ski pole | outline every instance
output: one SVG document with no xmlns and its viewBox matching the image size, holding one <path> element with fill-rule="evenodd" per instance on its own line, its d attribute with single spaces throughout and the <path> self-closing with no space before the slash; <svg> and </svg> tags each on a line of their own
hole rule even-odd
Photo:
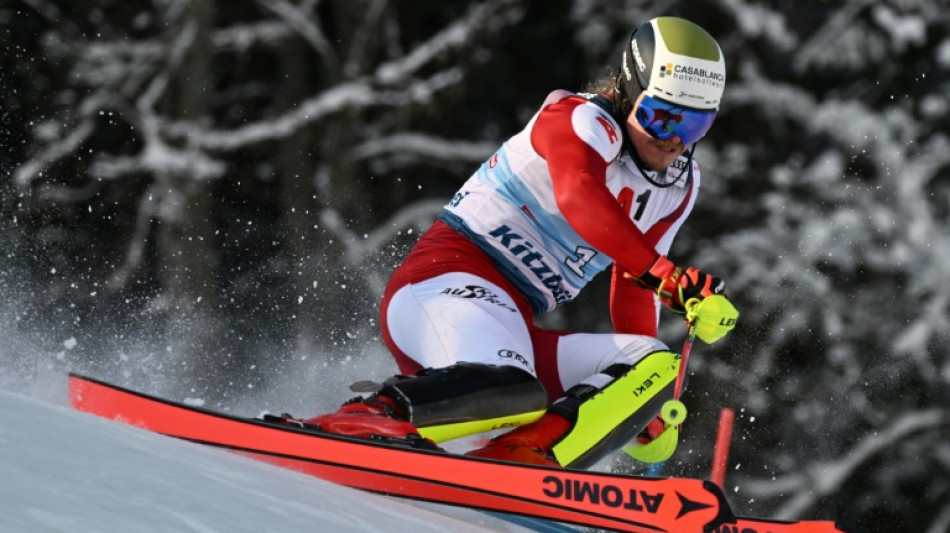
<svg viewBox="0 0 950 533">
<path fill-rule="evenodd" d="M 696 336 L 694 320 L 687 322 L 688 326 L 687 338 L 684 342 L 681 352 L 681 358 L 679 370 L 675 384 L 673 400 L 679 400 L 681 396 L 686 374 L 686 370 L 688 363 L 690 352 Z"/>
<path fill-rule="evenodd" d="M 680 367 L 674 389 L 674 395 L 672 399 L 664 402 L 661 413 L 664 417 L 665 423 L 676 426 L 681 425 L 685 419 L 687 411 L 684 404 L 679 400 L 685 376 L 685 370 L 688 359 L 695 337 L 695 331 L 691 322 L 687 322 L 689 329 L 681 351 L 681 356 Z M 651 476 L 659 476 L 665 463 L 665 460 L 656 462 L 648 463 L 646 475 Z M 626 452 L 634 458 L 641 458 L 642 456 L 637 453 L 633 453 L 633 447 Z"/>
<path fill-rule="evenodd" d="M 694 326 L 695 316 L 687 312 L 687 323 L 689 327 L 680 356 L 680 366 L 674 386 L 674 394 L 673 398 L 664 402 L 661 408 L 661 416 L 666 429 L 655 439 L 646 445 L 626 446 L 623 449 L 628 455 L 639 461 L 651 464 L 651 475 L 658 475 L 663 463 L 670 457 L 675 450 L 679 437 L 679 428 L 685 420 L 687 413 L 686 407 L 679 399 L 685 378 L 685 371 L 689 354 L 696 335 Z"/>
<path fill-rule="evenodd" d="M 660 413 L 665 429 L 659 436 L 647 444 L 623 447 L 625 451 L 633 458 L 646 463 L 656 463 L 664 461 L 670 457 L 675 449 L 678 440 L 679 430 L 687 415 L 687 410 L 681 399 L 685 384 L 690 352 L 697 336 L 705 342 L 711 344 L 723 336 L 734 327 L 738 313 L 729 301 L 721 295 L 713 294 L 703 299 L 691 298 L 685 302 L 685 320 L 688 330 L 679 358 L 679 367 L 674 383 L 672 398 L 663 403 Z"/>
<path fill-rule="evenodd" d="M 666 423 L 672 426 L 678 426 L 682 424 L 685 419 L 687 411 L 685 405 L 680 399 L 684 386 L 689 357 L 696 336 L 695 325 L 696 318 L 689 310 L 687 313 L 687 323 L 688 327 L 687 336 L 682 347 L 680 365 L 674 388 L 673 398 L 664 403 L 662 409 L 662 414 Z M 687 308 L 690 309 L 694 306 L 689 305 L 692 300 L 687 303 Z"/>
</svg>

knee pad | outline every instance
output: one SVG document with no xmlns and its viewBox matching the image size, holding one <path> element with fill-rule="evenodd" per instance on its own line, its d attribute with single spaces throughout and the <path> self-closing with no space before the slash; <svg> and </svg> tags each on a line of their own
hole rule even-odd
<svg viewBox="0 0 950 533">
<path fill-rule="evenodd" d="M 511 366 L 501 366 L 473 363 L 459 363 L 447 367 L 426 369 L 411 377 L 387 382 L 378 392 L 395 401 L 422 436 L 437 442 L 441 442 L 495 429 L 518 426 L 535 421 L 545 413 L 548 405 L 547 394 L 543 386 L 537 378 L 524 370 Z"/>
<path fill-rule="evenodd" d="M 648 355 L 633 366 L 621 364 L 611 366 L 603 373 L 613 376 L 614 380 L 601 389 L 583 384 L 571 388 L 551 406 L 550 411 L 567 418 L 573 425 L 568 433 L 552 447 L 552 451 L 559 464 L 566 467 L 588 468 L 608 454 L 634 439 L 645 426 L 657 416 L 666 400 L 672 399 L 680 364 L 680 355 L 667 351 L 658 351 Z"/>
</svg>

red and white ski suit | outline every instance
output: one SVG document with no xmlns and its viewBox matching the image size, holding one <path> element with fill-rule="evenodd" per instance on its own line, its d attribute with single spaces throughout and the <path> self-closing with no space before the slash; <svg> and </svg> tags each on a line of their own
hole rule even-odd
<svg viewBox="0 0 950 533">
<path fill-rule="evenodd" d="M 632 364 L 651 352 L 667 348 L 656 338 L 659 304 L 652 292 L 622 277 L 625 272 L 638 275 L 646 271 L 660 254 L 666 255 L 676 233 L 691 211 L 700 185 L 700 173 L 696 162 L 681 156 L 667 172 L 648 180 L 625 148 L 623 127 L 606 110 L 584 97 L 567 91 L 554 91 L 523 130 L 511 138 L 468 179 L 394 273 L 386 289 L 381 307 L 382 333 L 403 374 L 411 375 L 425 367 L 444 367 L 461 361 L 518 366 L 539 377 L 552 400 L 580 382 L 602 387 L 613 378 L 599 373 L 614 363 Z M 592 277 L 612 265 L 610 312 L 615 333 L 574 333 L 541 329 L 534 325 L 534 318 L 574 299 Z"/>
</svg>

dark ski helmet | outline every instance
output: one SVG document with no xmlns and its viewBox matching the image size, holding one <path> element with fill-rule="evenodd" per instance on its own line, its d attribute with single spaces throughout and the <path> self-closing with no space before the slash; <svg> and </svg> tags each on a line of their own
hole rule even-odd
<svg viewBox="0 0 950 533">
<path fill-rule="evenodd" d="M 676 17 L 657 17 L 638 27 L 631 35 L 629 44 L 624 48 L 621 66 L 622 89 L 632 103 L 642 91 L 650 96 L 691 109 L 704 110 L 718 110 L 725 83 L 725 64 L 722 52 L 716 40 L 701 27 L 687 20 Z"/>
</svg>

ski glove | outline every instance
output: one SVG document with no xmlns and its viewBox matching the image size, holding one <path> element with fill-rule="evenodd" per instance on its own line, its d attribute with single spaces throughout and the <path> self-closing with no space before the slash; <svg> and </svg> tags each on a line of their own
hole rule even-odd
<svg viewBox="0 0 950 533">
<path fill-rule="evenodd" d="M 685 314 L 687 310 L 685 305 L 692 299 L 701 300 L 714 294 L 725 294 L 725 285 L 721 279 L 710 275 L 692 267 L 687 268 L 677 267 L 665 256 L 660 256 L 649 269 L 635 281 L 645 287 L 656 291 L 660 301 L 678 313 Z"/>
</svg>

